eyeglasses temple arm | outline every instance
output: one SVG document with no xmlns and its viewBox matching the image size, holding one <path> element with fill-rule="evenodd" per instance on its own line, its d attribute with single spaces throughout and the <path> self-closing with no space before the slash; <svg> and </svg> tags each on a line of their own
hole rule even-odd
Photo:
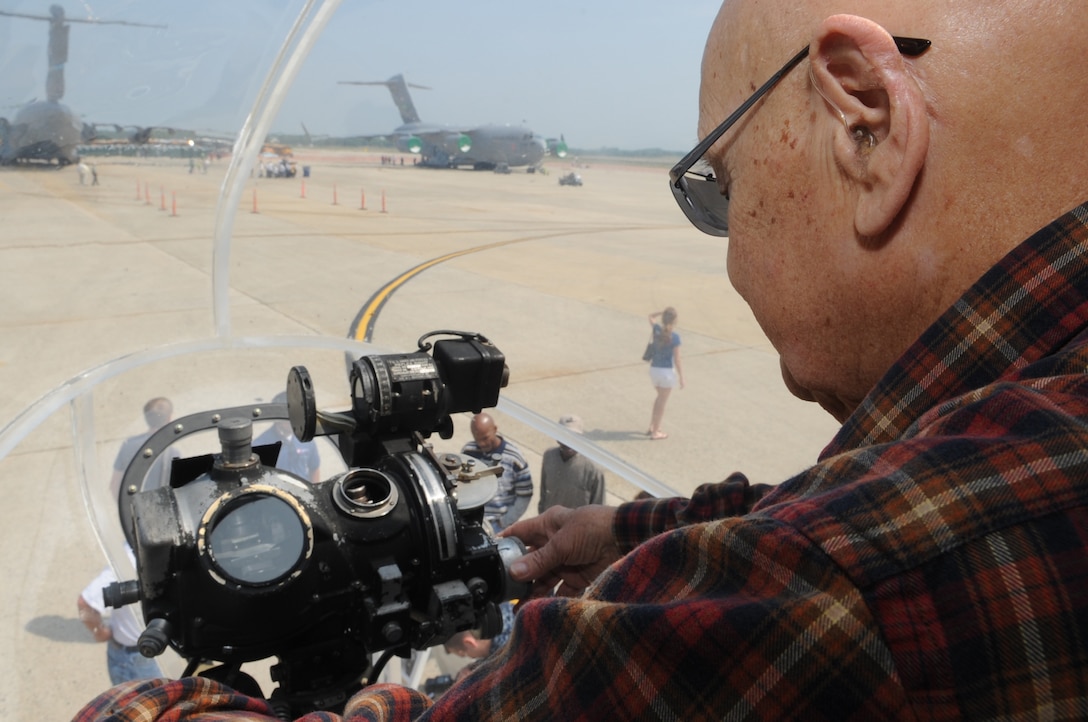
<svg viewBox="0 0 1088 722">
<path fill-rule="evenodd" d="M 806 46 L 794 56 L 777 72 L 770 78 L 746 101 L 734 111 L 731 115 L 678 162 L 670 173 L 670 178 L 674 183 L 695 164 L 734 123 L 756 102 L 780 81 L 782 77 L 808 55 L 810 49 Z M 899 51 L 909 57 L 918 57 L 931 47 L 931 41 L 925 39 L 894 36 L 893 39 Z"/>
<path fill-rule="evenodd" d="M 794 56 L 777 72 L 758 89 L 721 124 L 692 149 L 674 168 L 673 172 L 678 174 L 672 178 L 674 182 L 697 162 L 732 125 L 764 95 L 779 82 L 784 75 L 808 55 L 809 50 L 807 46 Z"/>
</svg>

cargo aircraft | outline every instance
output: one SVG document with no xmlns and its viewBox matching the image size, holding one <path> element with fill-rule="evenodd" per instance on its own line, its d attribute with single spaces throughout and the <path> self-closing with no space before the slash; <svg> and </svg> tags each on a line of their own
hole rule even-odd
<svg viewBox="0 0 1088 722">
<path fill-rule="evenodd" d="M 563 159 L 567 154 L 567 144 L 561 139 L 546 140 L 525 126 L 505 125 L 487 125 L 472 127 L 446 126 L 422 122 L 416 110 L 408 88 L 430 89 L 424 86 L 407 83 L 402 75 L 398 74 L 385 81 L 339 81 L 347 85 L 382 85 L 388 88 L 400 113 L 403 124 L 384 137 L 391 137 L 398 150 L 418 155 L 422 166 L 452 168 L 470 166 L 479 171 L 524 166 L 531 172 L 535 171 L 548 153 Z"/>
<path fill-rule="evenodd" d="M 0 15 L 49 22 L 48 49 L 48 74 L 46 80 L 46 99 L 31 101 L 19 109 L 11 121 L 0 117 L 0 164 L 32 163 L 62 166 L 79 162 L 78 144 L 92 141 L 97 136 L 94 124 L 84 124 L 68 106 L 60 102 L 64 94 L 64 69 L 68 59 L 69 22 L 161 28 L 166 26 L 107 20 L 67 18 L 61 5 L 52 5 L 48 16 L 26 14 L 0 10 Z M 134 136 L 146 140 L 150 135 L 150 129 L 138 129 Z"/>
</svg>

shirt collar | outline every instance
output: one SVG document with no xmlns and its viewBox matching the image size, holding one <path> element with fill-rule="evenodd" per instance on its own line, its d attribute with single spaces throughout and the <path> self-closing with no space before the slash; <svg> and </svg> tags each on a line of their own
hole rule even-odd
<svg viewBox="0 0 1088 722">
<path fill-rule="evenodd" d="M 1061 348 L 1088 325 L 1088 202 L 1067 213 L 1028 238 L 991 269 L 933 324 L 896 362 L 854 412 L 820 456 L 821 460 L 851 449 L 892 441 L 906 435 L 924 412 L 959 395 L 987 385 Z"/>
</svg>

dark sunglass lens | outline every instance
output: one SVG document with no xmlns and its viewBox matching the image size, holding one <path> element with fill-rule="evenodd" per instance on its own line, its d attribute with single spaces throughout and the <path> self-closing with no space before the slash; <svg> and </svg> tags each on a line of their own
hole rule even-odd
<svg viewBox="0 0 1088 722">
<path fill-rule="evenodd" d="M 691 208 L 688 216 L 696 227 L 709 235 L 728 236 L 728 221 L 729 199 L 722 195 L 716 181 L 697 178 L 689 176 L 682 179 Z"/>
</svg>

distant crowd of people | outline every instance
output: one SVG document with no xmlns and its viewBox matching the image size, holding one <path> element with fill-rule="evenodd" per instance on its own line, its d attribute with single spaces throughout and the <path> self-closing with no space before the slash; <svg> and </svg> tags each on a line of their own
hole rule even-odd
<svg viewBox="0 0 1088 722">
<path fill-rule="evenodd" d="M 264 163 L 258 163 L 258 177 L 279 178 L 291 178 L 296 176 L 297 172 L 297 168 L 294 162 L 282 157 L 281 159 Z"/>
</svg>

